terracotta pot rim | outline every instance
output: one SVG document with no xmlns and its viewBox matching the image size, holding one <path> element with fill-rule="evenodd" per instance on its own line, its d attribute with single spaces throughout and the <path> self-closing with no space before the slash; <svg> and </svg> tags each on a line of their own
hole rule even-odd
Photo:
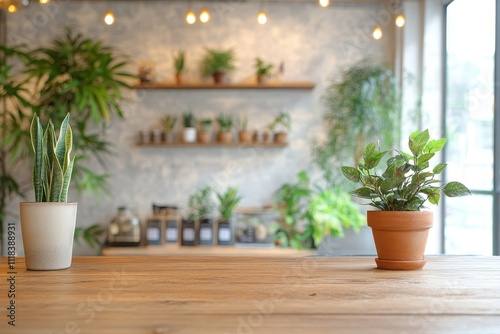
<svg viewBox="0 0 500 334">
<path fill-rule="evenodd" d="M 367 225 L 373 229 L 407 230 L 415 230 L 428 229 L 433 226 L 433 211 L 367 211 Z"/>
</svg>

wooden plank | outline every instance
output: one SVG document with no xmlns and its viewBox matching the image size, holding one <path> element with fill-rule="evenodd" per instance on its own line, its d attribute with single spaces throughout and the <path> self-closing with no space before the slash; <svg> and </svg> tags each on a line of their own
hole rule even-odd
<svg viewBox="0 0 500 334">
<path fill-rule="evenodd" d="M 158 143 L 137 143 L 137 146 L 146 147 L 165 147 L 188 148 L 218 148 L 226 147 L 235 148 L 249 148 L 253 147 L 264 148 L 280 148 L 285 147 L 289 144 L 285 143 L 242 143 L 238 142 L 224 143 L 215 142 L 205 143 L 191 143 L 181 142 L 169 143 L 162 142 Z"/>
<path fill-rule="evenodd" d="M 328 258 L 322 257 L 241 257 L 193 256 L 189 257 L 77 257 L 69 270 L 46 272 L 24 271 L 24 259 L 18 257 L 16 282 L 18 314 L 15 333 L 63 333 L 69 326 L 76 333 L 75 328 L 85 333 L 333 333 L 375 333 L 500 333 L 500 257 L 429 257 L 426 267 L 420 271 L 387 271 L 375 269 L 373 258 L 363 257 Z M 6 260 L 1 262 L 0 271 L 7 272 Z M 5 304 L 5 293 L 1 300 Z"/>
<path fill-rule="evenodd" d="M 315 88 L 315 83 L 308 81 L 299 81 L 295 82 L 270 82 L 266 84 L 261 84 L 261 85 L 251 82 L 228 83 L 222 84 L 205 83 L 201 82 L 187 83 L 180 85 L 173 82 L 142 83 L 134 86 L 135 89 L 162 89 L 177 90 L 181 89 L 186 90 L 192 89 L 197 90 L 218 90 L 222 89 L 226 90 L 233 89 L 254 89 L 259 90 L 282 89 L 290 89 L 309 90 Z"/>
</svg>

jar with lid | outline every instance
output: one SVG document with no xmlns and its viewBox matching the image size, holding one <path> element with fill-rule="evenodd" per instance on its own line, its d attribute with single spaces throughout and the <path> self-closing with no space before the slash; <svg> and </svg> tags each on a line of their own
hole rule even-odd
<svg viewBox="0 0 500 334">
<path fill-rule="evenodd" d="M 141 241 L 141 228 L 139 219 L 135 215 L 129 208 L 123 206 L 118 208 L 118 213 L 112 220 L 109 225 L 108 232 L 108 243 L 112 246 L 138 246 Z"/>
</svg>

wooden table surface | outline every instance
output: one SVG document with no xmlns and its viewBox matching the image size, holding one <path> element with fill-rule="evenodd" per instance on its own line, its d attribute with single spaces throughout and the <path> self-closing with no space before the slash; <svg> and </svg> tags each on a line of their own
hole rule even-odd
<svg viewBox="0 0 500 334">
<path fill-rule="evenodd" d="M 429 257 L 427 264 L 422 271 L 388 271 L 375 269 L 374 258 L 356 257 L 147 257 L 75 257 L 71 269 L 48 272 L 26 271 L 23 258 L 16 258 L 15 281 L 16 328 L 7 325 L 6 308 L 9 304 L 5 276 L 9 277 L 6 258 L 2 259 L 0 269 L 2 273 L 0 333 L 121 333 L 223 333 L 247 334 L 255 333 L 500 333 L 500 257 Z"/>
</svg>

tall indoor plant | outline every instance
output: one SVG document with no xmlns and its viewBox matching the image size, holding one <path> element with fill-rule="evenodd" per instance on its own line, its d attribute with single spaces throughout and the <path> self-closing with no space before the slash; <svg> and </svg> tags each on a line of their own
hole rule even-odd
<svg viewBox="0 0 500 334">
<path fill-rule="evenodd" d="M 207 48 L 201 62 L 201 71 L 204 76 L 212 76 L 213 80 L 215 84 L 220 84 L 225 82 L 227 73 L 232 72 L 235 68 L 235 53 L 233 49 L 209 49 Z"/>
<path fill-rule="evenodd" d="M 77 203 L 68 203 L 67 198 L 75 157 L 72 153 L 73 136 L 68 113 L 63 121 L 57 138 L 53 123 L 50 120 L 44 132 L 39 117 L 35 114 L 32 121 L 30 130 L 32 146 L 34 151 L 33 178 L 33 187 L 35 195 L 35 202 L 20 202 L 20 216 L 26 263 L 26 268 L 30 270 L 54 270 L 65 269 L 71 266 L 77 207 Z"/>
<path fill-rule="evenodd" d="M 228 245 L 232 244 L 233 239 L 232 234 L 231 222 L 233 217 L 233 213 L 236 207 L 241 200 L 241 198 L 238 194 L 238 187 L 230 187 L 223 193 L 218 193 L 216 194 L 219 201 L 219 211 L 220 215 L 217 226 L 217 235 L 218 245 Z"/>
<path fill-rule="evenodd" d="M 424 253 L 429 229 L 433 226 L 433 213 L 429 211 L 422 211 L 427 200 L 434 205 L 438 204 L 442 193 L 449 197 L 465 196 L 470 194 L 469 189 L 461 183 L 455 181 L 445 184 L 437 178 L 446 168 L 446 163 L 439 163 L 430 170 L 430 160 L 445 146 L 446 138 L 431 140 L 428 130 L 413 132 L 409 137 L 408 145 L 410 153 L 394 150 L 395 154 L 386 160 L 386 166 L 381 173 L 376 169 L 389 151 L 379 151 L 374 144 L 369 144 L 364 148 L 362 159 L 356 167 L 343 166 L 341 170 L 345 177 L 352 182 L 361 183 L 361 187 L 353 191 L 353 195 L 370 201 L 370 205 L 374 207 L 379 211 L 368 211 L 368 224 L 372 229 L 378 256 L 376 260 L 377 268 L 406 270 L 421 269 L 425 264 Z"/>
<path fill-rule="evenodd" d="M 394 77 L 391 71 L 381 65 L 375 64 L 367 59 L 352 65 L 342 72 L 340 78 L 330 84 L 324 95 L 324 102 L 327 109 L 324 117 L 327 127 L 327 137 L 324 143 L 314 144 L 314 161 L 321 169 L 327 181 L 333 184 L 338 184 L 340 173 L 340 166 L 352 163 L 357 164 L 362 154 L 363 148 L 366 144 L 377 140 L 390 147 L 399 141 L 400 117 L 400 98 Z"/>
</svg>

